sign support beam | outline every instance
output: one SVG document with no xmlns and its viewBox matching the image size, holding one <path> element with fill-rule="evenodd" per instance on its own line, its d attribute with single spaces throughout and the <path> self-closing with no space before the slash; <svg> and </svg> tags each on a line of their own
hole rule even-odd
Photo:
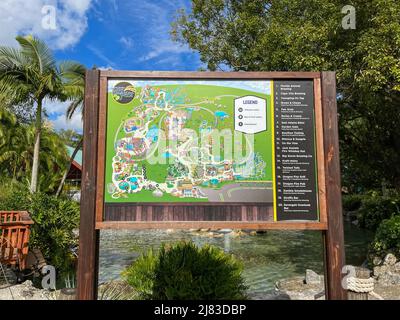
<svg viewBox="0 0 400 320">
<path fill-rule="evenodd" d="M 345 263 L 343 223 L 341 192 L 340 169 L 338 130 L 337 108 L 336 85 L 336 77 L 335 72 L 321 72 L 322 93 L 324 149 L 325 157 L 326 206 L 328 223 L 328 228 L 323 232 L 323 236 L 325 263 L 325 292 L 327 300 L 347 300 L 346 292 L 342 287 L 342 268 Z"/>
<path fill-rule="evenodd" d="M 99 88 L 100 70 L 88 70 L 86 73 L 84 109 L 84 121 L 83 160 L 81 192 L 81 198 L 79 240 L 79 255 L 77 277 L 77 299 L 82 300 L 97 300 L 99 234 L 99 230 L 95 230 L 96 204 L 96 188 L 97 158 L 98 126 Z"/>
</svg>

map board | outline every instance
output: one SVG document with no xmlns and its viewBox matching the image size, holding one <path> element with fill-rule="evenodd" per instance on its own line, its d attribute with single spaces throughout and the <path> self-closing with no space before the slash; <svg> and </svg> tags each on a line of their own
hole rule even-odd
<svg viewBox="0 0 400 320">
<path fill-rule="evenodd" d="M 274 220 L 318 220 L 318 201 L 313 88 L 313 80 L 288 81 L 260 80 L 160 80 L 113 79 L 108 81 L 107 92 L 107 109 L 105 183 L 105 203 L 114 203 L 252 203 L 267 204 L 274 208 Z"/>
<path fill-rule="evenodd" d="M 99 239 L 100 229 L 188 229 L 307 230 L 321 231 L 323 239 L 326 289 L 326 299 L 345 299 L 346 294 L 341 286 L 344 252 L 336 94 L 335 72 L 196 72 L 87 70 L 85 82 L 84 132 L 79 250 L 77 289 L 79 299 L 96 299 L 97 289 Z"/>
</svg>

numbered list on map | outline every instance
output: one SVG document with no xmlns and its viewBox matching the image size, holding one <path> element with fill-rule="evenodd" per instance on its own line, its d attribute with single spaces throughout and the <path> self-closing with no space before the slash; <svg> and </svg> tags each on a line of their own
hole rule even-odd
<svg viewBox="0 0 400 320">
<path fill-rule="evenodd" d="M 316 175 L 316 159 L 313 82 L 305 79 L 298 81 L 274 81 L 274 121 L 275 143 L 275 195 L 277 220 L 318 220 L 318 199 Z"/>
</svg>

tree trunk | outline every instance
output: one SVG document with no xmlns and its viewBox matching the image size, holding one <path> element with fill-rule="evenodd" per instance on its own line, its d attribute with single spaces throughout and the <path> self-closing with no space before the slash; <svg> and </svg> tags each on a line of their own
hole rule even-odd
<svg viewBox="0 0 400 320">
<path fill-rule="evenodd" d="M 69 172 L 72 165 L 72 163 L 77 153 L 80 149 L 83 143 L 83 137 L 79 142 L 71 156 L 68 166 L 66 170 L 63 175 L 62 179 L 60 183 L 56 193 L 56 197 L 58 197 L 61 193 L 67 177 L 68 173 Z"/>
<path fill-rule="evenodd" d="M 42 100 L 38 100 L 36 113 L 35 134 L 35 140 L 33 158 L 31 181 L 30 189 L 33 194 L 37 191 L 37 187 L 39 170 L 39 165 L 40 161 L 39 160 L 40 149 L 41 132 L 42 124 Z"/>
</svg>

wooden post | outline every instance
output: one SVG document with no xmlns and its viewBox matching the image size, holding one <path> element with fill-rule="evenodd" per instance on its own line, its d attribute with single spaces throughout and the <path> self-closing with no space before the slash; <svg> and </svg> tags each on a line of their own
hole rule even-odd
<svg viewBox="0 0 400 320">
<path fill-rule="evenodd" d="M 337 108 L 336 77 L 335 72 L 321 72 L 321 78 L 322 88 L 323 124 L 325 163 L 326 203 L 328 229 L 323 232 L 325 256 L 325 287 L 326 299 L 333 300 L 347 300 L 346 292 L 342 287 L 342 268 L 345 264 L 344 240 L 342 207 L 341 194 L 340 169 Z"/>
<path fill-rule="evenodd" d="M 81 194 L 79 246 L 79 255 L 77 277 L 77 299 L 82 300 L 97 300 L 98 255 L 99 243 L 99 231 L 95 229 L 96 199 L 97 146 L 98 136 L 98 118 L 99 96 L 99 86 L 100 74 L 99 70 L 90 70 L 86 71 L 84 110 L 84 121 L 83 160 Z"/>
<path fill-rule="evenodd" d="M 367 292 L 356 292 L 349 290 L 348 291 L 348 300 L 368 300 L 369 293 Z M 369 269 L 360 267 L 355 267 L 355 277 L 361 279 L 369 279 L 370 277 L 370 273 L 371 273 Z"/>
</svg>

